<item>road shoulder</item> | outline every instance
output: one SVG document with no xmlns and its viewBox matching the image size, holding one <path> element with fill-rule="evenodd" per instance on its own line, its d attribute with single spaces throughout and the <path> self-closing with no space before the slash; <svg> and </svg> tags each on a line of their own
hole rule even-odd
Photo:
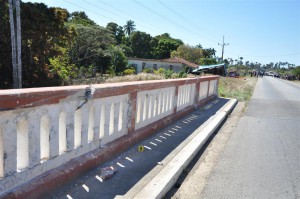
<svg viewBox="0 0 300 199">
<path fill-rule="evenodd" d="M 173 188 L 169 191 L 165 198 L 179 199 L 186 198 L 199 198 L 201 195 L 203 190 L 210 175 L 212 170 L 219 160 L 219 158 L 223 150 L 237 125 L 240 118 L 243 114 L 245 105 L 246 106 L 245 102 L 239 102 L 235 107 L 232 112 L 208 145 L 204 150 L 199 152 L 191 163 L 184 171 Z"/>
</svg>

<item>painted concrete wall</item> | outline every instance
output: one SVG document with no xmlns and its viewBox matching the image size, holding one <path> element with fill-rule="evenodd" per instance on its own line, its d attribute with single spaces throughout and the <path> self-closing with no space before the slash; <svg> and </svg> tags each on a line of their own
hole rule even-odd
<svg viewBox="0 0 300 199">
<path fill-rule="evenodd" d="M 4 90 L 0 91 L 0 195 L 21 185 L 56 168 L 84 155 L 97 150 L 106 150 L 107 146 L 111 147 L 103 160 L 115 150 L 113 143 L 119 142 L 119 146 L 124 145 L 123 139 L 132 140 L 141 135 L 143 131 L 147 132 L 154 131 L 151 126 L 158 124 L 166 118 L 177 117 L 186 110 L 191 110 L 195 106 L 201 104 L 211 97 L 217 96 L 218 76 L 207 76 L 207 77 L 170 80 L 162 80 L 94 85 L 90 86 L 75 86 Z M 131 140 L 129 144 L 134 144 Z"/>
<path fill-rule="evenodd" d="M 154 69 L 156 66 L 156 70 L 160 68 L 164 68 L 167 70 L 171 69 L 175 72 L 179 72 L 183 68 L 183 64 L 179 63 L 161 62 L 163 61 L 157 60 L 141 60 L 129 59 L 128 62 L 129 65 L 132 65 L 136 67 L 137 74 L 138 73 L 142 72 L 144 66 L 144 68 L 147 68 Z"/>
</svg>

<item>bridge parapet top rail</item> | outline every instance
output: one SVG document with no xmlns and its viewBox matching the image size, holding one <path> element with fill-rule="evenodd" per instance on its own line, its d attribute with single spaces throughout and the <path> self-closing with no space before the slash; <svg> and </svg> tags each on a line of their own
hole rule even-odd
<svg viewBox="0 0 300 199">
<path fill-rule="evenodd" d="M 53 169 L 71 160 L 79 157 L 91 151 L 102 148 L 114 141 L 126 136 L 134 136 L 135 132 L 155 123 L 164 118 L 169 117 L 187 108 L 197 106 L 209 98 L 217 96 L 218 76 L 207 76 L 199 78 L 190 78 L 170 80 L 159 80 L 135 82 L 117 83 L 77 86 L 0 90 L 0 195 Z"/>
</svg>

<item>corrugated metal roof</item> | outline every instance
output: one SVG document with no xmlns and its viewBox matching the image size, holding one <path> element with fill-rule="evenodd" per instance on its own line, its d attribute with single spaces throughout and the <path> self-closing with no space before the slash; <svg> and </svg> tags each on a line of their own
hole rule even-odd
<svg viewBox="0 0 300 199">
<path fill-rule="evenodd" d="M 198 66 L 198 70 L 201 69 L 199 70 L 204 69 L 209 69 L 216 68 L 222 66 L 224 66 L 226 64 L 224 63 L 220 64 L 210 65 L 202 65 Z"/>
</svg>

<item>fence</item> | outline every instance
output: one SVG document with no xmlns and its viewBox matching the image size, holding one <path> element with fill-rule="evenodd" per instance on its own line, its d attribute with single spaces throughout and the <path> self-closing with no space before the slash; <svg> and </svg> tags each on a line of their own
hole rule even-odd
<svg viewBox="0 0 300 199">
<path fill-rule="evenodd" d="M 156 130 L 175 120 L 211 99 L 217 96 L 218 76 L 207 76 L 207 77 L 170 80 L 160 80 L 140 82 L 101 84 L 89 86 L 74 86 L 4 90 L 0 91 L 0 196 L 9 192 L 18 186 L 36 179 L 43 185 L 45 176 L 51 176 L 51 171 L 61 167 L 63 172 L 54 175 L 64 176 L 68 167 L 67 163 L 72 161 L 72 168 L 79 167 L 90 168 L 102 162 L 152 133 Z M 79 159 L 85 155 L 86 159 Z M 87 167 L 84 161 L 89 162 Z"/>
</svg>

